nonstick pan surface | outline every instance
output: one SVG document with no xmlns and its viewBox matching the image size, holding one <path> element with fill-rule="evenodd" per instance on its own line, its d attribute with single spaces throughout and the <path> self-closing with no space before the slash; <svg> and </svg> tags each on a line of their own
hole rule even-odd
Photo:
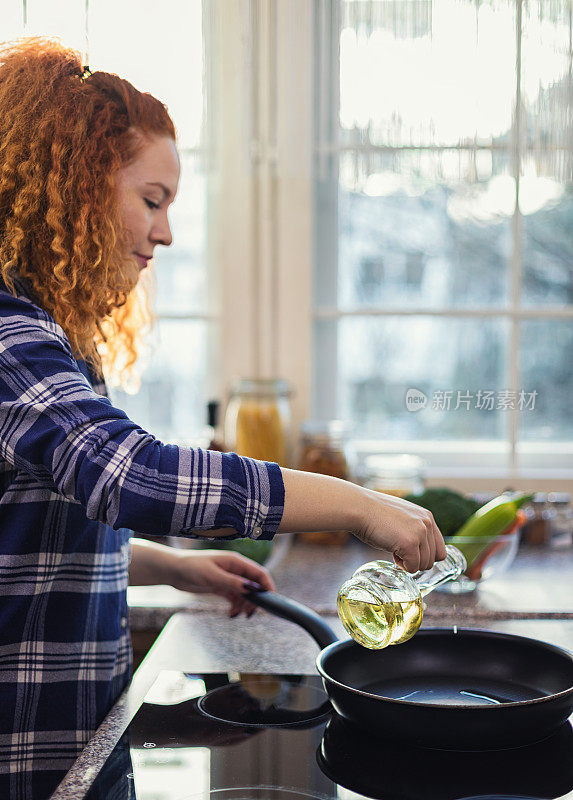
<svg viewBox="0 0 573 800">
<path fill-rule="evenodd" d="M 340 715 L 364 730 L 386 737 L 403 740 L 419 746 L 460 750 L 509 748 L 540 741 L 553 733 L 573 713 L 573 656 L 567 650 L 527 637 L 478 630 L 422 629 L 408 642 L 376 651 L 366 649 L 352 640 L 339 641 L 326 623 L 310 609 L 275 593 L 261 592 L 248 596 L 254 603 L 305 628 L 323 649 L 315 662 L 333 706 Z"/>
</svg>

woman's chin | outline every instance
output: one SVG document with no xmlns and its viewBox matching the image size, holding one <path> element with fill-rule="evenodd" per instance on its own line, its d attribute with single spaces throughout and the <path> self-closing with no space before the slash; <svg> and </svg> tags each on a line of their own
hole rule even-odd
<svg viewBox="0 0 573 800">
<path fill-rule="evenodd" d="M 122 271 L 121 278 L 119 282 L 120 286 L 118 288 L 128 293 L 134 289 L 138 282 L 142 270 L 134 259 L 131 258 L 124 263 L 124 267 Z"/>
</svg>

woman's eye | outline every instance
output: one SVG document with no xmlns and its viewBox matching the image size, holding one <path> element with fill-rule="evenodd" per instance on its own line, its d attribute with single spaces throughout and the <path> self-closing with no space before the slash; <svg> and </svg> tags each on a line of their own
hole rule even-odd
<svg viewBox="0 0 573 800">
<path fill-rule="evenodd" d="M 156 203 L 146 198 L 145 197 L 145 202 L 151 210 L 152 209 L 158 209 L 159 207 L 160 206 Z"/>
</svg>

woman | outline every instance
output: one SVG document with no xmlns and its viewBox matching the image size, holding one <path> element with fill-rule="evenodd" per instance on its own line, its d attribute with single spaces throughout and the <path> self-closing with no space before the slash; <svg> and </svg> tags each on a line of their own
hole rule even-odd
<svg viewBox="0 0 573 800">
<path fill-rule="evenodd" d="M 0 370 L 0 573 L 3 598 L 0 610 L 0 772 L 9 775 L 9 797 L 37 797 L 67 769 L 128 682 L 130 665 L 126 596 L 127 581 L 170 584 L 186 590 L 220 593 L 231 601 L 231 614 L 253 611 L 242 595 L 253 582 L 274 589 L 269 573 L 248 560 L 231 554 L 173 550 L 130 539 L 133 531 L 156 536 L 272 538 L 277 532 L 348 529 L 371 546 L 389 550 L 408 571 L 426 568 L 445 555 L 444 542 L 429 512 L 415 505 L 332 478 L 289 470 L 232 454 L 185 449 L 161 443 L 112 406 L 106 395 L 103 374 L 128 369 L 136 358 L 137 337 L 146 316 L 139 280 L 158 246 L 171 244 L 168 210 L 178 189 L 179 165 L 173 125 L 163 104 L 115 76 L 83 69 L 78 54 L 50 41 L 31 39 L 5 49 L 0 59 Z"/>
</svg>

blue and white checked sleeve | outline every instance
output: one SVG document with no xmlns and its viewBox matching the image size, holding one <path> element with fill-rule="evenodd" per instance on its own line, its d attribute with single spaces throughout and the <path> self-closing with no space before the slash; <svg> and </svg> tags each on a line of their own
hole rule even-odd
<svg viewBox="0 0 573 800">
<path fill-rule="evenodd" d="M 239 535 L 271 540 L 279 525 L 284 507 L 284 487 L 279 466 L 227 453 L 165 445 L 139 427 L 105 398 L 95 392 L 78 367 L 65 334 L 52 318 L 28 300 L 0 292 L 0 456 L 12 466 L 53 485 L 56 492 L 84 506 L 88 518 L 103 522 L 115 529 L 127 528 L 151 535 L 202 535 L 193 532 L 229 527 Z"/>
</svg>

